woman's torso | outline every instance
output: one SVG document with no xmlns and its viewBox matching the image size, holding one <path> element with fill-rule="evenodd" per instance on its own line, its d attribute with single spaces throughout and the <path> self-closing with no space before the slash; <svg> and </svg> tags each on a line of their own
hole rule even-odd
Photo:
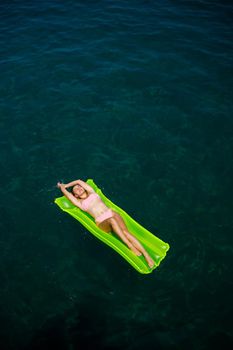
<svg viewBox="0 0 233 350">
<path fill-rule="evenodd" d="M 99 216 L 105 212 L 108 208 L 104 203 L 98 194 L 94 192 L 94 193 L 89 194 L 87 198 L 80 200 L 81 206 L 82 204 L 82 209 L 87 212 L 92 216 L 95 218 Z"/>
</svg>

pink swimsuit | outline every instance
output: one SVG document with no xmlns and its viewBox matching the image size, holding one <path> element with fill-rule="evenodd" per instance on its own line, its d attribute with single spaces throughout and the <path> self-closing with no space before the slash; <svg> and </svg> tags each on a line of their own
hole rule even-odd
<svg viewBox="0 0 233 350">
<path fill-rule="evenodd" d="M 101 197 L 96 193 L 91 193 L 87 198 L 82 201 L 81 208 L 82 210 L 87 211 L 89 207 L 91 202 L 95 199 Z M 106 211 L 97 217 L 95 219 L 96 224 L 98 225 L 105 220 L 109 218 L 113 217 L 113 213 L 111 209 L 107 209 Z"/>
</svg>

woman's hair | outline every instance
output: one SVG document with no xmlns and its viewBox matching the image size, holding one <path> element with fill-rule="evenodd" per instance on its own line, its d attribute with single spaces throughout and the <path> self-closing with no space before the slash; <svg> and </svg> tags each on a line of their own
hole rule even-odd
<svg viewBox="0 0 233 350">
<path fill-rule="evenodd" d="M 72 194 L 74 195 L 73 188 L 74 190 L 75 184 L 71 189 Z"/>
</svg>

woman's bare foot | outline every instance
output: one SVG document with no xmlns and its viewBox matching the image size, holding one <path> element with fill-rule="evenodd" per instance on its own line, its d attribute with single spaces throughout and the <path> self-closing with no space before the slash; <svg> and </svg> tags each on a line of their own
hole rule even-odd
<svg viewBox="0 0 233 350">
<path fill-rule="evenodd" d="M 149 256 L 146 255 L 145 258 L 150 268 L 152 268 L 155 264 L 154 260 Z"/>
</svg>

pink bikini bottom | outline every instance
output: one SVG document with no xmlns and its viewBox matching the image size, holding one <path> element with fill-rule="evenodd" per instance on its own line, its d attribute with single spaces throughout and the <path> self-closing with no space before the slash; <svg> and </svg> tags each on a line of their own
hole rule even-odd
<svg viewBox="0 0 233 350">
<path fill-rule="evenodd" d="M 109 218 L 113 217 L 113 215 L 114 215 L 112 210 L 110 209 L 107 210 L 102 214 L 95 219 L 96 224 L 98 225 L 105 220 Z"/>
</svg>

